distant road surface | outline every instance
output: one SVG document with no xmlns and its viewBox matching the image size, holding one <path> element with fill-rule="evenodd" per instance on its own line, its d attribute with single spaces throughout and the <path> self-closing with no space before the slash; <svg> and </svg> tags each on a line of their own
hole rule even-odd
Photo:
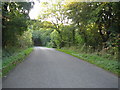
<svg viewBox="0 0 120 90">
<path fill-rule="evenodd" d="M 32 53 L 21 63 L 15 67 L 15 69 L 10 72 L 4 79 L 3 77 L 3 88 L 118 88 L 118 77 L 94 65 L 79 59 L 75 57 L 69 55 L 62 52 L 56 51 L 55 49 L 42 47 L 34 47 L 34 49 Z"/>
</svg>

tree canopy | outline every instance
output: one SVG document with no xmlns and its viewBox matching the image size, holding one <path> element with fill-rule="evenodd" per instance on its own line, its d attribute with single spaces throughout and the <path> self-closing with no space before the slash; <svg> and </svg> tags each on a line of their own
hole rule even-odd
<svg viewBox="0 0 120 90">
<path fill-rule="evenodd" d="M 14 45 L 16 46 L 18 45 L 19 47 L 18 41 L 19 43 L 19 38 L 24 32 L 28 30 L 27 28 L 29 24 L 29 19 L 30 21 L 29 15 L 28 17 L 29 12 L 33 5 L 33 3 L 27 2 L 3 2 L 2 5 L 2 23 L 3 21 L 2 25 L 3 23 L 2 27 L 3 33 L 2 31 L 3 35 L 2 33 L 3 40 L 2 41 L 3 45 L 2 43 L 3 48 L 7 48 L 5 47 L 10 46 Z"/>
<path fill-rule="evenodd" d="M 119 51 L 120 32 L 119 30 L 120 22 L 119 18 L 120 10 L 120 3 L 116 2 L 66 2 L 59 0 L 57 1 L 59 2 L 53 3 L 41 2 L 43 7 L 45 8 L 40 14 L 37 20 L 30 20 L 29 15 L 30 9 L 33 7 L 34 3 L 26 2 L 17 2 L 5 3 L 7 2 L 2 3 L 3 13 L 3 18 L 2 16 L 3 22 L 3 27 L 2 25 L 3 31 L 3 47 L 6 48 L 14 45 L 18 47 L 26 47 L 32 45 L 34 42 L 34 45 L 40 45 L 44 46 L 60 48 L 65 47 L 75 47 L 86 52 L 99 52 L 99 55 L 103 50 L 111 55 L 117 55 Z"/>
<path fill-rule="evenodd" d="M 120 36 L 119 28 L 120 24 L 119 16 L 120 12 L 119 5 L 120 3 L 116 2 L 68 2 L 66 3 L 62 1 L 60 1 L 56 3 L 51 3 L 50 7 L 49 4 L 50 3 L 43 3 L 44 7 L 47 7 L 42 15 L 40 14 L 39 20 L 46 20 L 51 18 L 50 22 L 48 23 L 47 24 L 53 26 L 49 28 L 51 29 L 49 43 L 52 43 L 48 45 L 54 45 L 51 47 L 58 47 L 58 48 L 74 46 L 75 47 L 80 47 L 80 48 L 84 46 L 85 50 L 84 48 L 85 51 L 91 49 L 92 52 L 99 51 L 99 52 L 104 50 L 110 53 L 111 54 L 117 55 L 118 53 L 119 42 Z M 44 27 L 41 27 L 45 29 L 48 26 L 40 24 Z M 42 34 L 45 32 L 41 32 Z"/>
</svg>

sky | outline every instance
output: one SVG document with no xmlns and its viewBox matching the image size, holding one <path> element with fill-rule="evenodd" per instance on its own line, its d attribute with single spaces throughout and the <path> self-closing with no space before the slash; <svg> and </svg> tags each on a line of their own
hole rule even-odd
<svg viewBox="0 0 120 90">
<path fill-rule="evenodd" d="M 40 7 L 40 3 L 36 0 L 33 1 L 35 2 L 34 6 L 30 11 L 29 15 L 31 19 L 37 19 L 38 16 L 40 12 L 41 8 Z"/>
<path fill-rule="evenodd" d="M 56 1 L 57 0 L 33 0 L 35 4 L 34 5 L 34 6 L 31 10 L 29 14 L 30 18 L 33 19 L 37 19 L 37 18 L 40 13 L 41 12 L 46 8 L 41 7 L 41 3 L 39 2 L 46 2 L 51 3 L 52 1 L 52 3 Z"/>
<path fill-rule="evenodd" d="M 38 17 L 40 14 L 44 13 L 44 10 L 46 10 L 47 8 L 43 7 L 42 4 L 40 2 L 48 2 L 49 4 L 56 3 L 56 1 L 58 1 L 58 0 L 40 0 L 38 1 L 38 0 L 33 0 L 35 2 L 34 7 L 30 11 L 29 15 L 31 19 L 38 19 Z M 45 19 L 45 21 L 50 21 L 50 22 L 53 22 L 56 23 L 56 19 L 53 17 Z M 69 23 L 71 23 L 71 20 L 69 20 Z M 50 7 L 49 5 L 48 7 Z M 60 21 L 59 23 L 61 23 Z M 66 23 L 63 23 L 66 24 Z M 39 1 L 41 1 L 39 2 Z M 67 19 L 66 20 L 67 21 Z M 44 21 L 44 20 L 43 21 Z"/>
</svg>

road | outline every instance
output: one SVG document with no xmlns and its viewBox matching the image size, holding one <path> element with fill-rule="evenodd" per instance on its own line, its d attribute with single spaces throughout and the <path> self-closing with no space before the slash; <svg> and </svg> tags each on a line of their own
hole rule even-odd
<svg viewBox="0 0 120 90">
<path fill-rule="evenodd" d="M 32 53 L 21 63 L 15 68 L 4 78 L 3 79 L 3 88 L 117 88 L 118 86 L 118 77 L 94 65 L 79 59 L 75 57 L 69 55 L 62 52 L 56 51 L 55 49 L 42 47 L 35 47 Z"/>
</svg>

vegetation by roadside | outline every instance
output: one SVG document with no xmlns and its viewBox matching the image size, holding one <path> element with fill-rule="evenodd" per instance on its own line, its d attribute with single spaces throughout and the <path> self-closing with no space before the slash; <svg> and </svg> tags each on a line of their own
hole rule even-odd
<svg viewBox="0 0 120 90">
<path fill-rule="evenodd" d="M 2 76 L 4 76 L 9 73 L 9 71 L 13 69 L 16 65 L 23 61 L 25 57 L 29 55 L 33 50 L 33 48 L 29 48 L 27 49 L 26 49 L 22 51 L 18 52 L 13 55 L 9 57 L 4 59 L 2 63 Z"/>
<path fill-rule="evenodd" d="M 84 60 L 88 62 L 96 65 L 97 66 L 102 68 L 115 74 L 119 76 L 120 76 L 120 70 L 118 66 L 119 66 L 119 64 L 117 60 L 110 60 L 106 58 L 100 56 L 96 54 L 91 54 L 93 53 L 89 54 L 91 53 L 82 53 L 76 52 L 72 50 L 66 49 L 57 49 L 57 50 L 71 55 L 80 59 Z"/>
<path fill-rule="evenodd" d="M 19 59 L 18 57 L 22 57 L 20 59 L 21 61 L 25 54 L 18 54 L 18 52 L 25 52 L 24 49 L 32 46 L 35 45 L 45 46 L 55 48 L 62 48 L 66 47 L 68 48 L 72 47 L 76 49 L 72 49 L 68 50 L 68 49 L 61 50 L 76 57 L 80 58 L 97 65 L 107 70 L 117 74 L 120 72 L 118 68 L 118 64 L 117 62 L 120 57 L 118 55 L 120 51 L 119 46 L 120 48 L 120 36 L 119 27 L 120 22 L 119 18 L 120 10 L 118 7 L 120 6 L 120 3 L 114 2 L 94 2 L 90 3 L 80 2 L 65 2 L 63 3 L 64 0 L 59 0 L 55 2 L 57 3 L 41 3 L 40 7 L 46 9 L 41 9 L 41 11 L 40 11 L 37 19 L 30 19 L 29 15 L 35 3 L 33 2 L 2 2 L 2 50 L 3 48 L 2 57 L 4 62 L 3 65 L 4 66 L 3 71 L 5 74 L 11 69 L 13 65 L 17 65 L 15 61 Z M 52 20 L 49 19 L 51 18 Z"/>
<path fill-rule="evenodd" d="M 1 3 L 2 7 L 2 65 L 0 69 L 1 76 L 4 76 L 11 70 L 27 56 L 32 50 L 32 48 L 29 48 L 33 46 L 32 37 L 32 32 L 29 27 L 31 23 L 30 22 L 29 12 L 33 6 L 35 4 L 32 2 L 3 2 Z"/>
</svg>

